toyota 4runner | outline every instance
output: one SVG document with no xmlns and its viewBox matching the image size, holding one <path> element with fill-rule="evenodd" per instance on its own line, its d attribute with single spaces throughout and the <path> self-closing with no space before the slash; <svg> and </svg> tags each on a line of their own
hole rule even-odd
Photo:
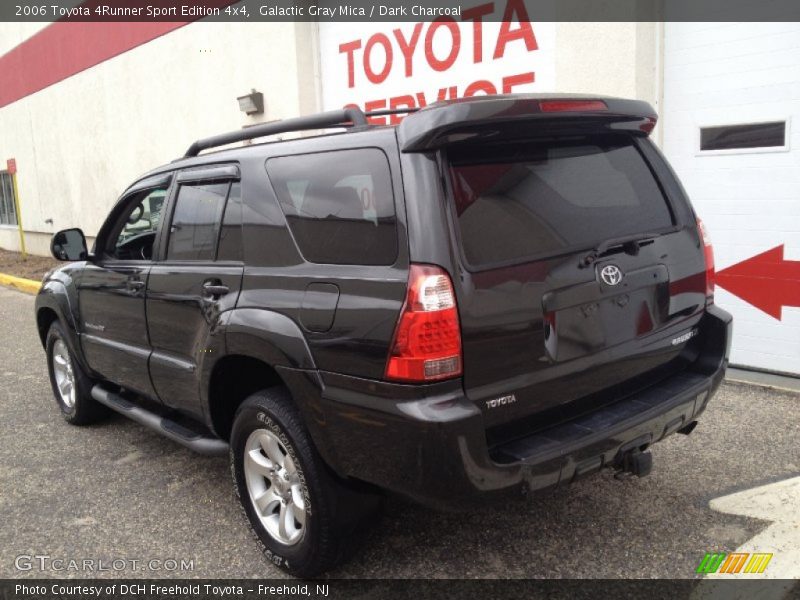
<svg viewBox="0 0 800 600">
<path fill-rule="evenodd" d="M 366 114 L 355 108 L 265 124 L 195 142 L 183 158 L 156 169 L 132 183 L 112 209 L 90 252 L 80 229 L 61 230 L 52 240 L 53 255 L 71 263 L 47 274 L 36 302 L 36 317 L 56 401 L 67 422 L 78 425 L 94 422 L 111 408 L 197 452 L 230 456 L 235 488 L 249 522 L 271 561 L 294 575 L 311 576 L 334 566 L 384 490 L 444 508 L 509 492 L 561 486 L 604 467 L 641 476 L 650 471 L 651 445 L 676 432 L 690 434 L 721 381 L 727 364 L 732 317 L 713 304 L 713 248 L 676 177 L 650 138 L 657 116 L 645 102 L 592 96 L 508 95 L 443 102 L 412 113 L 396 126 L 373 124 L 390 112 Z M 337 128 L 345 131 L 201 153 L 206 150 L 275 134 Z"/>
</svg>

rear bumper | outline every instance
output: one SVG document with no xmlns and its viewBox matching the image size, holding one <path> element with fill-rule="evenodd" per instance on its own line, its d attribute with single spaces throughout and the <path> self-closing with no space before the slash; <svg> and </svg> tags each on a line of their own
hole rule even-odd
<svg viewBox="0 0 800 600">
<path fill-rule="evenodd" d="M 724 377 L 728 357 L 731 326 L 731 315 L 712 306 L 701 322 L 703 345 L 700 355 L 689 369 L 637 394 L 625 398 L 592 413 L 489 450 L 481 411 L 465 398 L 457 381 L 425 387 L 394 385 L 331 374 L 322 373 L 323 391 L 316 410 L 317 420 L 312 432 L 326 460 L 340 475 L 362 480 L 407 496 L 423 503 L 449 507 L 525 488 L 538 490 L 571 482 L 578 477 L 614 464 L 624 452 L 635 447 L 643 449 L 697 420 Z"/>
</svg>

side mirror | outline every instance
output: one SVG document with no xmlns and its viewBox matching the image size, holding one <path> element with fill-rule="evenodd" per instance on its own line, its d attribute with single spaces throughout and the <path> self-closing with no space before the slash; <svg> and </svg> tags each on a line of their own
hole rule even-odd
<svg viewBox="0 0 800 600">
<path fill-rule="evenodd" d="M 57 260 L 64 261 L 74 261 L 87 260 L 89 256 L 84 235 L 81 229 L 77 228 L 72 228 L 59 231 L 53 237 L 51 241 L 51 253 Z"/>
</svg>

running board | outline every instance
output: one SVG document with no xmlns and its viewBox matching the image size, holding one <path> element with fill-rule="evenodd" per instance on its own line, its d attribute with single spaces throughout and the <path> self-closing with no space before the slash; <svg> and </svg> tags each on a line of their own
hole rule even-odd
<svg viewBox="0 0 800 600">
<path fill-rule="evenodd" d="M 212 456 L 226 455 L 228 451 L 228 445 L 225 441 L 207 434 L 198 433 L 187 428 L 174 421 L 143 408 L 116 394 L 105 389 L 99 383 L 92 388 L 91 395 L 94 399 L 115 411 L 184 446 L 200 454 Z"/>
</svg>

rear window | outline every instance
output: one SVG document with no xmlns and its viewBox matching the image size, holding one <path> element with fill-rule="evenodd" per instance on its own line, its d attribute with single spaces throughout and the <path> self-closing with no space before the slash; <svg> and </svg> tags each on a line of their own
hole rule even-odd
<svg viewBox="0 0 800 600">
<path fill-rule="evenodd" d="M 669 228 L 673 221 L 668 205 L 650 169 L 630 139 L 616 137 L 577 140 L 566 142 L 525 142 L 492 147 L 466 146 L 449 150 L 448 159 L 462 246 L 468 263 L 476 267 L 517 262 L 589 247 L 606 239 Z"/>
<path fill-rule="evenodd" d="M 290 229 L 304 258 L 310 262 L 333 264 L 390 265 L 396 260 L 398 246 L 394 200 L 392 191 L 390 170 L 386 156 L 378 149 L 368 148 L 274 158 L 267 161 L 267 170 Z"/>
</svg>

